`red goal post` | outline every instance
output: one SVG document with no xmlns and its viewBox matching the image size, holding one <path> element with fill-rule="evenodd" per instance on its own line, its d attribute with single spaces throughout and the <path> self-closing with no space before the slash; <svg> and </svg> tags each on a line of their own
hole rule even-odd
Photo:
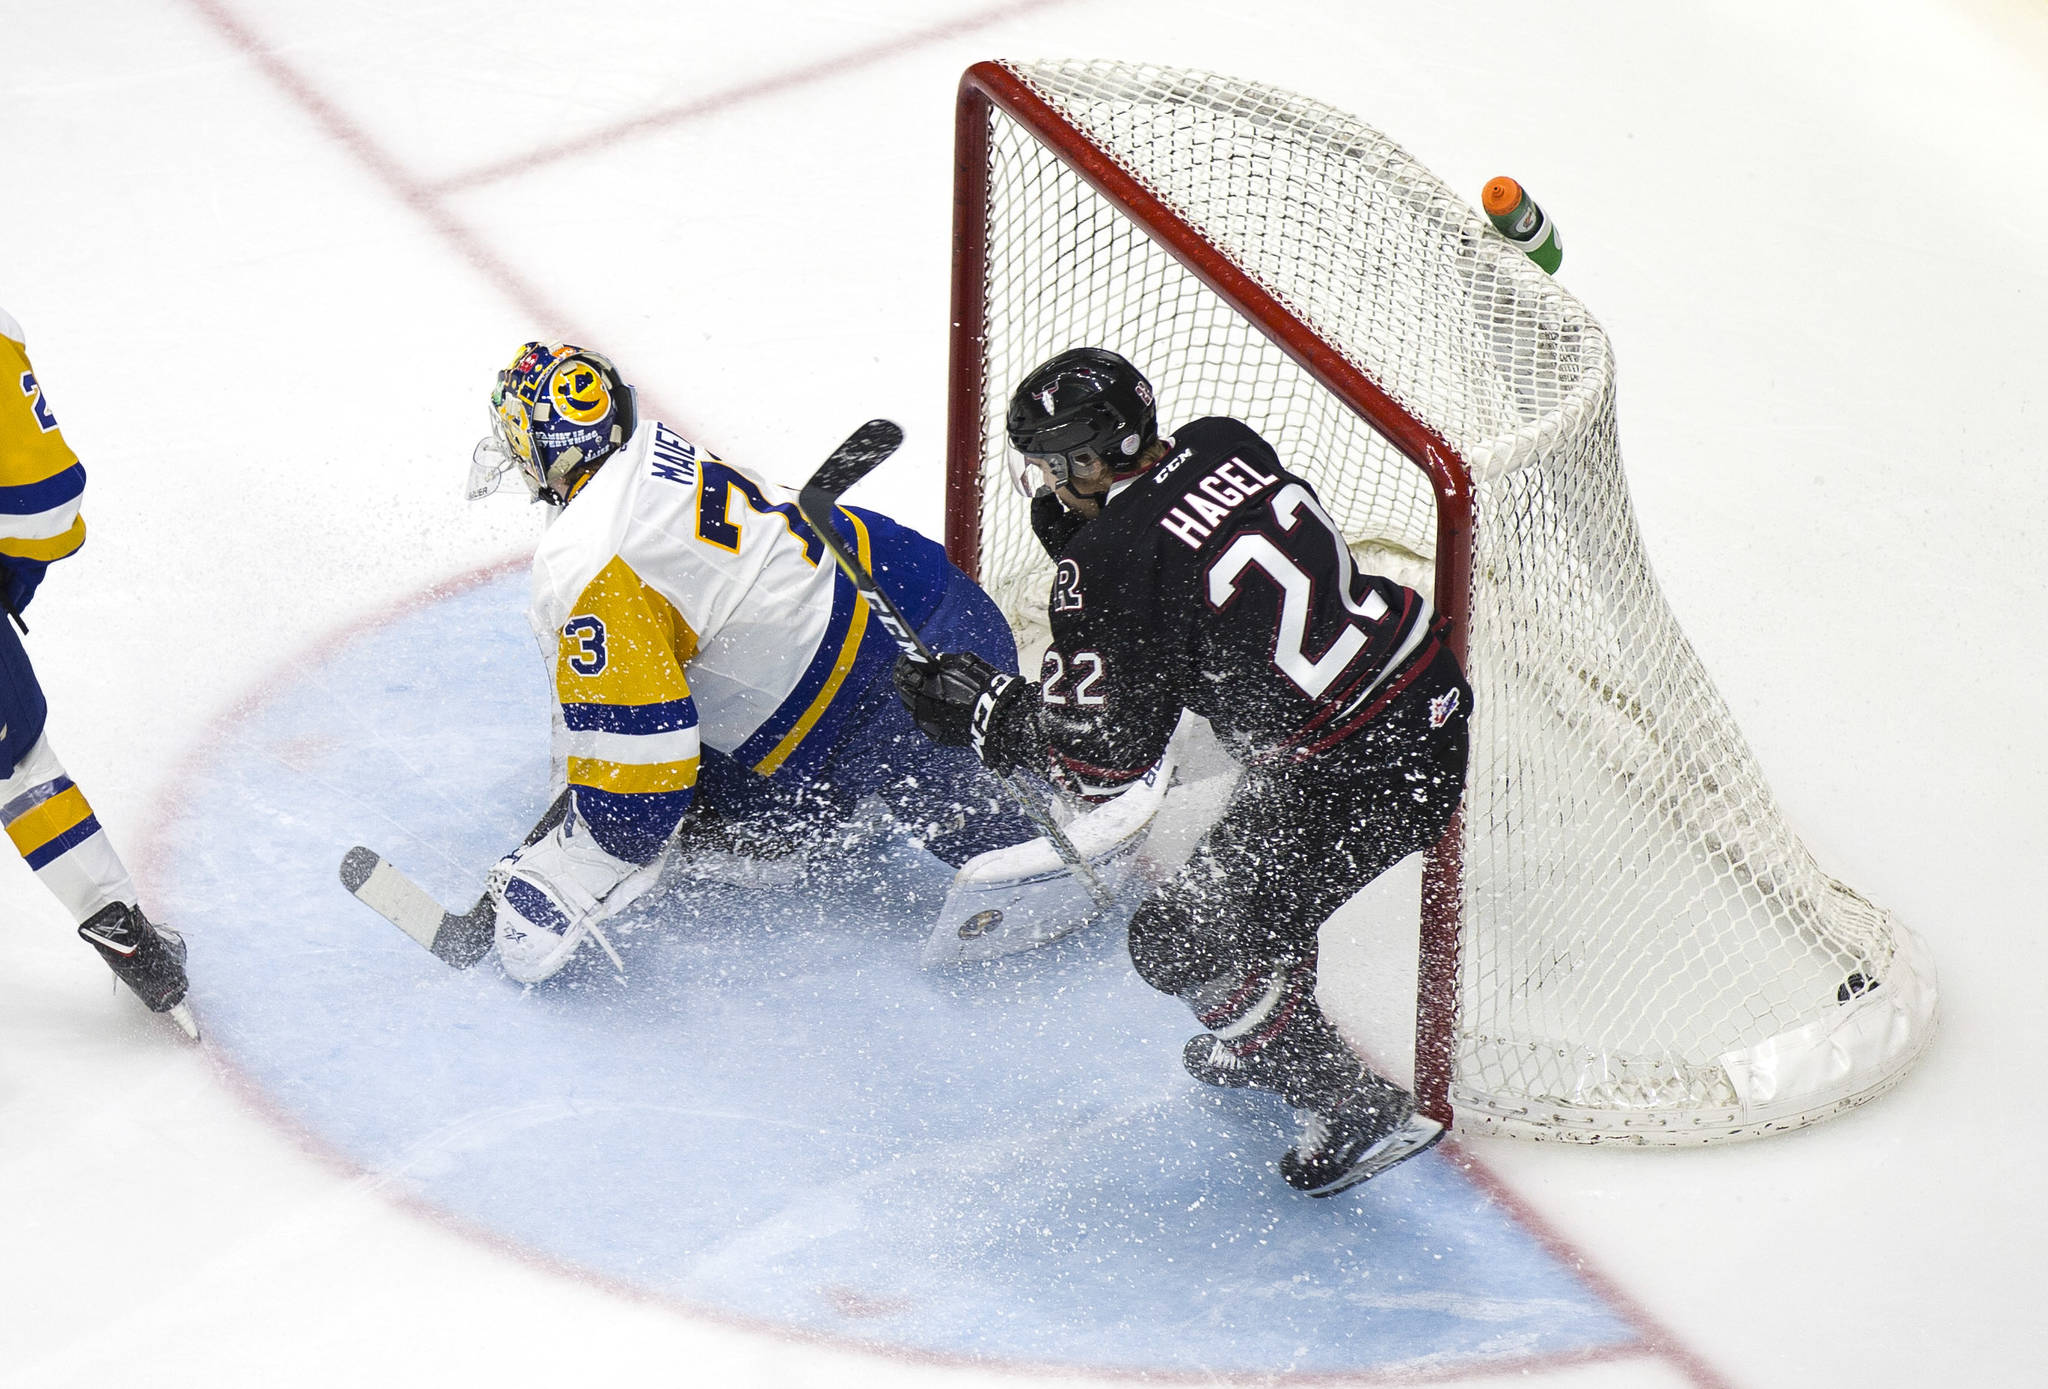
<svg viewBox="0 0 2048 1389">
<path fill-rule="evenodd" d="M 1525 1136 L 1665 1143 L 1752 1136 L 1823 1118 L 1896 1082 L 1934 1028 L 1933 970 L 1910 932 L 1818 869 L 1779 817 L 1745 744 L 1658 593 L 1635 530 L 1614 435 L 1611 351 L 1597 323 L 1450 190 L 1385 137 L 1338 111 L 1264 85 L 1140 64 L 983 62 L 964 74 L 957 108 L 947 550 L 1021 625 L 1043 609 L 1047 565 L 1004 478 L 1002 413 L 1010 387 L 1036 362 L 1070 346 L 1106 346 L 1134 359 L 1159 389 L 1162 427 L 1205 413 L 1235 414 L 1263 432 L 1317 491 L 1366 562 L 1431 591 L 1475 686 L 1474 764 L 1464 811 L 1425 865 L 1417 1008 L 1416 1093 L 1433 1116 Z"/>
</svg>

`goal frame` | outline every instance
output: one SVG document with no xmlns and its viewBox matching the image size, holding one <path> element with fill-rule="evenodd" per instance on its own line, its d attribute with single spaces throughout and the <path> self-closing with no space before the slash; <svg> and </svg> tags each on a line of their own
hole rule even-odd
<svg viewBox="0 0 2048 1389">
<path fill-rule="evenodd" d="M 996 62 L 979 62 L 965 71 L 957 90 L 945 525 L 947 555 L 969 576 L 980 578 L 982 404 L 986 335 L 983 269 L 987 251 L 988 161 L 991 112 L 1000 110 L 1112 203 L 1154 242 L 1240 314 L 1423 473 L 1434 497 L 1436 520 L 1433 602 L 1449 625 L 1448 642 L 1461 661 L 1466 658 L 1470 621 L 1473 486 L 1468 464 L 1437 431 L 1413 416 L 1302 320 L 1223 255 L 1211 242 L 1110 159 L 1017 76 Z M 1450 1087 L 1454 1061 L 1460 931 L 1463 897 L 1463 811 L 1425 856 L 1420 918 L 1414 1086 L 1420 1110 L 1447 1126 L 1452 1122 Z"/>
</svg>

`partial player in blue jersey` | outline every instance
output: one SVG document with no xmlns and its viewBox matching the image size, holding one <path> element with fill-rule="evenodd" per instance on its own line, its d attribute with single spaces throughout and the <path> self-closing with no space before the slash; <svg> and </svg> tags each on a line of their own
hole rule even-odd
<svg viewBox="0 0 2048 1389">
<path fill-rule="evenodd" d="M 645 890 L 666 857 L 736 840 L 790 846 L 842 823 L 864 797 L 875 795 L 938 857 L 956 866 L 979 852 L 1029 839 L 1034 832 L 968 750 L 938 746 L 919 734 L 891 687 L 896 648 L 798 512 L 794 492 L 713 455 L 662 422 L 638 417 L 634 393 L 602 354 L 568 344 L 531 342 L 499 373 L 492 397 L 492 434 L 479 445 L 470 494 L 482 497 L 514 475 L 550 513 L 534 562 L 529 619 L 555 693 L 554 765 L 560 820 L 500 863 L 490 878 L 499 959 L 508 976 L 531 983 L 559 970 L 600 922 Z M 876 512 L 847 507 L 840 522 L 867 567 L 934 646 L 975 652 L 1003 671 L 1018 668 L 1014 636 L 994 602 L 948 561 L 940 545 Z"/>
<path fill-rule="evenodd" d="M 49 565 L 78 551 L 86 535 L 80 508 L 86 473 L 64 439 L 26 351 L 22 329 L 0 309 L 0 599 L 6 610 L 0 621 L 0 823 L 23 858 L 71 915 L 81 935 L 152 1011 L 170 1013 L 189 1034 L 198 1035 L 186 1006 L 185 944 L 176 933 L 149 920 L 139 907 L 134 883 L 81 790 L 66 773 L 45 735 L 48 704 L 17 629 L 27 632 L 23 616 Z"/>
</svg>

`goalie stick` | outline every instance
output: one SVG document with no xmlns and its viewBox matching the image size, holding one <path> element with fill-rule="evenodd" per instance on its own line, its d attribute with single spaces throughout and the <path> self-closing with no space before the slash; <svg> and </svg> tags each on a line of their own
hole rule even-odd
<svg viewBox="0 0 2048 1389">
<path fill-rule="evenodd" d="M 454 969 L 468 969 L 482 960 L 495 942 L 495 910 L 488 890 L 465 914 L 448 911 L 430 894 L 373 849 L 360 845 L 348 849 L 338 870 L 342 884 L 354 896 Z M 559 823 L 568 810 L 569 794 L 566 790 L 557 797 L 523 841 L 523 847 L 532 845 Z M 593 925 L 590 931 L 620 974 L 625 975 L 624 965 L 604 935 Z"/>
<path fill-rule="evenodd" d="M 354 896 L 453 968 L 466 969 L 479 962 L 493 946 L 495 911 L 486 892 L 466 914 L 446 911 L 439 902 L 374 850 L 358 845 L 347 850 L 339 869 L 342 885 Z"/>
<path fill-rule="evenodd" d="M 938 658 L 858 559 L 832 520 L 840 495 L 894 453 L 904 439 L 901 428 L 891 420 L 876 419 L 859 427 L 828 457 L 799 492 L 798 509 L 880 623 L 904 653 L 920 663 L 935 664 Z M 1115 905 L 1115 894 L 1078 851 L 1042 801 L 1013 774 L 996 777 L 1053 848 L 1066 869 L 1082 882 L 1099 910 Z"/>
</svg>

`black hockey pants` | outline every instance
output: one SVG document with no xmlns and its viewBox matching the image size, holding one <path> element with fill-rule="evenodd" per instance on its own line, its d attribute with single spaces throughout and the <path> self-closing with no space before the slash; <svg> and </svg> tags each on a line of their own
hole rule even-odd
<svg viewBox="0 0 2048 1389">
<path fill-rule="evenodd" d="M 1357 891 L 1401 859 L 1439 840 L 1462 797 L 1467 764 L 1471 692 L 1449 648 L 1440 648 L 1413 682 L 1357 733 L 1302 762 L 1254 763 L 1186 865 L 1140 907 L 1129 927 L 1129 948 L 1136 971 L 1156 989 L 1176 995 L 1233 971 L 1309 958 L 1322 923 Z"/>
</svg>

